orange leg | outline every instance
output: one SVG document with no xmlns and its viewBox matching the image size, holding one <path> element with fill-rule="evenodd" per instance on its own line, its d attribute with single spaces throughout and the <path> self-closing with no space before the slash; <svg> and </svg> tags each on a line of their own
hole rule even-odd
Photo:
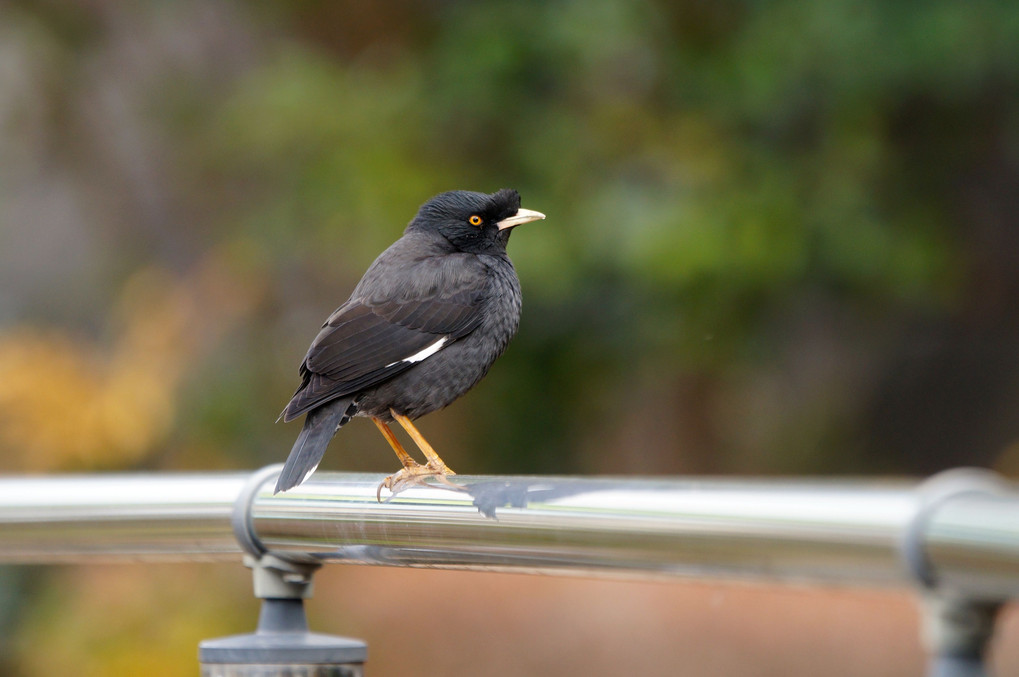
<svg viewBox="0 0 1019 677">
<path fill-rule="evenodd" d="M 428 460 L 428 466 L 435 470 L 437 474 L 446 475 L 452 475 L 456 473 L 446 465 L 423 436 L 417 429 L 409 418 L 398 413 L 391 409 L 390 411 L 395 420 L 404 428 Z"/>
<path fill-rule="evenodd" d="M 420 465 L 408 454 L 387 424 L 380 419 L 373 416 L 372 420 L 390 445 L 400 460 L 404 468 L 411 468 Z"/>
<path fill-rule="evenodd" d="M 377 489 L 377 500 L 381 501 L 381 492 L 383 488 L 389 489 L 394 495 L 407 487 L 422 484 L 429 478 L 434 478 L 453 489 L 463 490 L 463 488 L 452 483 L 445 476 L 456 474 L 445 464 L 408 418 L 390 410 L 393 416 L 409 434 L 427 458 L 427 464 L 423 465 L 414 460 L 407 452 L 386 423 L 375 417 L 371 418 L 399 458 L 403 466 L 400 471 L 383 479 Z"/>
</svg>

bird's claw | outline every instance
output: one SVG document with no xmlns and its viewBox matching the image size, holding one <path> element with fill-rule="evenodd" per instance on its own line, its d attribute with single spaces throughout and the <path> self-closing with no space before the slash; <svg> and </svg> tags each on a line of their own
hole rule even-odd
<svg viewBox="0 0 1019 677">
<path fill-rule="evenodd" d="M 425 485 L 428 479 L 434 479 L 451 489 L 464 492 L 464 488 L 449 480 L 447 476 L 457 474 L 440 460 L 438 463 L 430 461 L 426 464 L 417 464 L 410 466 L 406 466 L 396 473 L 383 479 L 377 489 L 377 501 L 381 503 L 381 492 L 383 488 L 388 489 L 392 494 L 387 498 L 387 502 L 399 493 L 410 487 Z"/>
</svg>

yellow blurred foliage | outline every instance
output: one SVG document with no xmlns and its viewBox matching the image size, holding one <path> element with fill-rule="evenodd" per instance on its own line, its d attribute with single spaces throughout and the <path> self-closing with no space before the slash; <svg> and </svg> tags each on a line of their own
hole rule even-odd
<svg viewBox="0 0 1019 677">
<path fill-rule="evenodd" d="M 24 619 L 13 644 L 17 674 L 29 677 L 64 674 L 92 677 L 123 677 L 135 674 L 147 677 L 174 677 L 197 674 L 197 644 L 201 640 L 253 628 L 258 615 L 258 603 L 250 594 L 250 579 L 238 565 L 189 564 L 132 566 L 81 566 L 60 571 Z"/>
<path fill-rule="evenodd" d="M 145 268 L 131 276 L 125 284 L 109 320 L 111 340 L 108 346 L 86 341 L 60 329 L 20 326 L 0 334 L 0 445 L 6 450 L 0 457 L 8 470 L 42 471 L 132 465 L 167 439 L 175 417 L 177 396 L 182 379 L 197 366 L 200 356 L 218 344 L 224 333 L 252 310 L 264 291 L 263 277 L 253 270 L 242 243 L 214 250 L 186 275 L 178 278 L 159 268 Z"/>
</svg>

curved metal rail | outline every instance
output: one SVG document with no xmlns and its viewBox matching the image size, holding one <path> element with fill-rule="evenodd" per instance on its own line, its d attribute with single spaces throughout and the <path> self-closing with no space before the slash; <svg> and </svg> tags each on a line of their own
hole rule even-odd
<svg viewBox="0 0 1019 677">
<path fill-rule="evenodd" d="M 355 675 L 364 661 L 364 642 L 331 638 L 325 648 L 309 640 L 324 637 L 308 632 L 301 599 L 310 591 L 311 576 L 319 563 L 334 562 L 595 575 L 730 577 L 783 581 L 874 585 L 919 584 L 924 592 L 925 637 L 931 654 L 930 675 L 959 677 L 986 674 L 983 658 L 1002 604 L 1019 595 L 1019 491 L 990 473 L 952 471 L 923 482 L 628 479 L 624 478 L 454 477 L 457 486 L 416 487 L 380 503 L 375 498 L 381 475 L 320 473 L 304 485 L 277 497 L 271 494 L 278 466 L 250 474 L 112 475 L 0 479 L 0 563 L 45 563 L 105 559 L 221 559 L 245 552 L 254 571 L 255 594 L 265 600 L 257 633 L 201 643 L 203 669 L 255 669 L 258 674 L 282 674 L 279 659 L 321 649 Z M 266 655 L 266 631 L 282 643 Z M 288 632 L 272 634 L 283 618 Z"/>
<path fill-rule="evenodd" d="M 971 599 L 1003 600 L 1019 596 L 1019 493 L 1010 485 L 967 474 L 929 482 L 829 481 L 516 477 L 455 477 L 459 491 L 440 486 L 414 487 L 380 504 L 375 497 L 381 475 L 322 473 L 289 493 L 271 496 L 273 474 L 262 472 L 241 502 L 252 474 L 185 474 L 77 476 L 0 479 L 0 563 L 70 562 L 85 559 L 220 559 L 240 554 L 232 520 L 243 522 L 259 549 L 291 559 L 410 566 L 616 575 L 726 577 L 836 584 L 897 585 L 921 579 Z"/>
</svg>

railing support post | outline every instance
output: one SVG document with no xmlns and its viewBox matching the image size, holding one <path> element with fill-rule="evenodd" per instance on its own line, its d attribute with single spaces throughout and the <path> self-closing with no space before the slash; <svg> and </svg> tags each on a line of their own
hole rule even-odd
<svg viewBox="0 0 1019 677">
<path fill-rule="evenodd" d="M 987 649 L 994 632 L 996 619 L 1004 603 L 999 600 L 987 600 L 964 595 L 942 584 L 928 557 L 925 546 L 928 526 L 942 506 L 960 497 L 976 495 L 996 495 L 1005 490 L 1004 480 L 999 475 L 983 469 L 957 468 L 931 477 L 918 488 L 920 499 L 916 513 L 904 532 L 902 550 L 904 562 L 921 588 L 922 640 L 929 653 L 928 677 L 987 677 L 986 659 Z"/>
<path fill-rule="evenodd" d="M 1001 602 L 978 601 L 938 594 L 924 596 L 922 603 L 924 641 L 930 656 L 928 677 L 985 677 L 990 674 L 985 663 L 988 645 L 993 635 L 996 618 L 1002 606 Z"/>
<path fill-rule="evenodd" d="M 234 530 L 247 553 L 244 558 L 245 565 L 252 569 L 255 595 L 263 601 L 257 628 L 254 633 L 202 641 L 199 646 L 199 658 L 202 677 L 362 677 L 368 646 L 361 640 L 309 632 L 303 601 L 311 596 L 313 574 L 321 565 L 315 562 L 295 561 L 267 553 L 250 531 L 250 505 L 252 499 L 266 479 L 280 470 L 275 466 L 254 474 L 235 504 Z"/>
</svg>

